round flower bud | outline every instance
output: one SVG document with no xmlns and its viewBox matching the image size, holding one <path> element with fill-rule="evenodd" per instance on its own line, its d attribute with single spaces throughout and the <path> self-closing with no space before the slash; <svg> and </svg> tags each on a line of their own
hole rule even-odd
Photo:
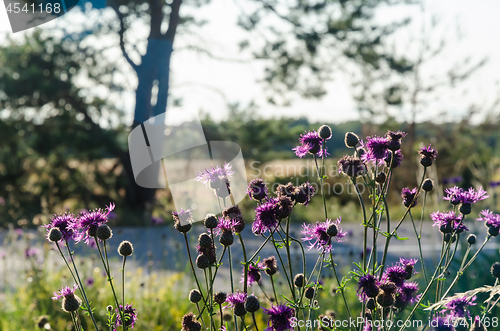
<svg viewBox="0 0 500 331">
<path fill-rule="evenodd" d="M 331 224 L 327 229 L 326 233 L 331 237 L 334 237 L 338 235 L 338 228 L 335 224 Z"/>
<path fill-rule="evenodd" d="M 226 314 L 223 315 L 223 320 L 226 321 L 232 321 L 233 319 L 231 315 L 226 313 Z"/>
<path fill-rule="evenodd" d="M 499 262 L 495 262 L 491 267 L 491 274 L 496 278 L 500 278 L 500 264 Z"/>
<path fill-rule="evenodd" d="M 383 185 L 385 183 L 387 176 L 385 172 L 381 172 L 376 176 L 375 181 L 381 185 Z"/>
<path fill-rule="evenodd" d="M 345 136 L 345 143 L 348 148 L 355 148 L 359 142 L 359 138 L 355 133 L 351 132 L 347 132 Z"/>
<path fill-rule="evenodd" d="M 450 233 L 446 233 L 444 236 L 444 241 L 448 243 L 449 242 L 454 243 L 456 239 L 456 236 L 455 236 Z"/>
<path fill-rule="evenodd" d="M 178 231 L 185 234 L 186 233 L 190 230 L 192 226 L 191 223 L 186 223 L 188 224 L 182 225 L 181 222 L 177 219 L 175 220 L 174 221 L 174 228 Z"/>
<path fill-rule="evenodd" d="M 422 186 L 422 188 L 425 192 L 429 192 L 433 190 L 434 184 L 432 180 L 432 179 L 427 178 L 423 183 Z"/>
<path fill-rule="evenodd" d="M 96 237 L 97 231 L 97 226 L 95 225 L 91 225 L 87 231 L 88 236 L 92 237 Z"/>
<path fill-rule="evenodd" d="M 467 215 L 471 213 L 471 203 L 462 203 L 459 210 L 463 215 Z"/>
<path fill-rule="evenodd" d="M 201 254 L 197 257 L 196 262 L 196 264 L 198 268 L 203 269 L 205 269 L 209 267 L 210 266 L 210 262 L 208 258 L 205 255 Z"/>
<path fill-rule="evenodd" d="M 245 305 L 242 303 L 236 303 L 234 307 L 234 314 L 237 316 L 243 316 L 245 315 L 247 311 L 246 312 Z"/>
<path fill-rule="evenodd" d="M 219 240 L 220 244 L 224 246 L 225 247 L 232 245 L 233 241 L 234 243 L 234 238 L 233 234 L 229 231 L 223 231 L 223 232 Z"/>
<path fill-rule="evenodd" d="M 113 306 L 112 305 L 108 305 L 106 308 L 108 312 L 112 312 L 113 310 Z"/>
<path fill-rule="evenodd" d="M 211 229 L 216 228 L 218 224 L 218 220 L 216 216 L 213 214 L 207 214 L 205 220 L 204 219 L 204 224 L 206 228 Z"/>
<path fill-rule="evenodd" d="M 97 238 L 104 241 L 110 239 L 112 236 L 112 231 L 108 225 L 104 224 L 101 224 L 97 229 L 96 234 Z"/>
<path fill-rule="evenodd" d="M 428 157 L 422 157 L 420 160 L 421 165 L 425 167 L 430 167 L 433 163 L 433 162 L 432 158 Z"/>
<path fill-rule="evenodd" d="M 225 302 L 226 298 L 227 298 L 227 294 L 226 293 L 221 291 L 222 292 L 217 292 L 214 296 L 214 302 L 215 302 L 220 305 Z"/>
<path fill-rule="evenodd" d="M 294 278 L 294 282 L 295 286 L 300 288 L 304 286 L 304 276 L 301 272 L 300 274 L 297 274 Z"/>
<path fill-rule="evenodd" d="M 332 134 L 332 132 L 331 128 L 327 125 L 323 125 L 319 128 L 318 133 L 321 138 L 326 140 L 327 139 L 331 138 Z"/>
<path fill-rule="evenodd" d="M 48 240 L 51 242 L 59 242 L 63 237 L 62 232 L 56 227 L 54 227 L 50 229 L 48 236 Z"/>
<path fill-rule="evenodd" d="M 193 303 L 197 303 L 202 299 L 202 295 L 201 294 L 197 289 L 194 289 L 190 291 L 189 296 L 189 301 Z"/>
<path fill-rule="evenodd" d="M 477 239 L 476 236 L 477 235 L 471 234 L 467 237 L 467 241 L 469 245 L 473 245 L 475 244 Z"/>
<path fill-rule="evenodd" d="M 190 325 L 188 331 L 201 331 L 202 326 L 199 322 L 195 321 L 193 321 Z"/>
<path fill-rule="evenodd" d="M 249 295 L 246 299 L 245 304 L 245 308 L 247 312 L 253 313 L 259 310 L 260 306 L 259 300 L 253 295 Z"/>
<path fill-rule="evenodd" d="M 131 243 L 128 241 L 122 241 L 119 246 L 118 249 L 118 253 L 122 256 L 129 256 L 133 254 L 133 248 L 132 243 Z"/>
<path fill-rule="evenodd" d="M 313 299 L 315 292 L 313 285 L 312 287 L 308 287 L 305 292 L 305 297 L 310 300 Z"/>
<path fill-rule="evenodd" d="M 375 309 L 376 305 L 375 300 L 372 298 L 371 298 L 367 301 L 366 305 L 366 309 L 367 308 L 371 310 Z"/>
<path fill-rule="evenodd" d="M 68 295 L 64 297 L 62 304 L 62 309 L 66 312 L 72 312 L 77 311 L 81 304 L 81 301 L 77 296 L 73 295 Z"/>
<path fill-rule="evenodd" d="M 385 293 L 382 291 L 376 298 L 377 301 L 380 306 L 384 307 L 388 307 L 392 306 L 395 300 L 394 295 L 392 294 Z"/>
<path fill-rule="evenodd" d="M 198 240 L 198 244 L 199 242 L 200 247 L 208 248 L 212 246 L 212 240 L 210 236 L 207 233 L 203 233 L 199 236 Z"/>
<path fill-rule="evenodd" d="M 489 235 L 493 237 L 495 237 L 499 235 L 499 231 L 500 229 L 496 227 L 489 227 L 487 231 L 488 235 Z"/>
</svg>

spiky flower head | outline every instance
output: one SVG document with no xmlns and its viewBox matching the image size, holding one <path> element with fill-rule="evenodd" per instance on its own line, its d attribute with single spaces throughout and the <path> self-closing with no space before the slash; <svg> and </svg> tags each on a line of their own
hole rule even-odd
<svg viewBox="0 0 500 331">
<path fill-rule="evenodd" d="M 253 225 L 252 226 L 252 230 L 254 234 L 259 235 L 268 231 L 273 231 L 276 227 L 278 225 L 278 221 L 276 213 L 277 212 L 277 208 L 276 204 L 270 201 L 258 205 L 255 210 L 256 214 Z"/>
<path fill-rule="evenodd" d="M 78 287 L 79 286 L 75 284 L 73 288 L 68 287 L 64 287 L 59 291 L 54 292 L 54 297 L 52 297 L 53 300 L 57 300 L 61 298 L 63 298 L 62 305 L 62 309 L 66 312 L 73 312 L 77 310 L 81 305 L 81 300 L 77 295 L 76 297 L 75 292 Z"/>
<path fill-rule="evenodd" d="M 456 233 L 461 233 L 469 229 L 463 224 L 461 216 L 457 215 L 452 211 L 444 212 L 438 212 L 430 213 L 431 218 L 434 222 L 433 226 L 437 226 L 443 234 L 451 233 L 456 231 Z"/>
<path fill-rule="evenodd" d="M 220 305 L 225 302 L 227 298 L 227 294 L 224 292 L 221 291 L 214 294 L 214 302 L 215 302 Z"/>
<path fill-rule="evenodd" d="M 72 221 L 71 228 L 78 234 L 74 239 L 78 242 L 82 240 L 87 244 L 89 244 L 90 238 L 96 236 L 96 231 L 99 226 L 108 222 L 108 218 L 109 214 L 113 211 L 115 207 L 115 203 L 110 203 L 105 210 L 100 209 L 96 209 L 92 211 L 85 211 L 81 212 L 79 216 Z"/>
<path fill-rule="evenodd" d="M 394 304 L 397 308 L 404 309 L 408 304 L 417 302 L 419 297 L 415 294 L 418 292 L 418 284 L 414 282 L 405 282 L 398 290 L 397 294 L 396 295 L 396 299 Z"/>
<path fill-rule="evenodd" d="M 201 325 L 196 319 L 196 317 L 191 311 L 183 316 L 181 323 L 182 329 L 182 331 L 197 331 L 201 330 Z"/>
<path fill-rule="evenodd" d="M 261 178 L 255 178 L 250 181 L 250 182 L 247 187 L 247 193 L 250 198 L 256 200 L 256 201 L 260 201 L 264 199 L 268 196 L 268 191 L 267 186 L 263 179 Z"/>
<path fill-rule="evenodd" d="M 379 284 L 378 280 L 372 275 L 371 274 L 367 274 L 360 277 L 359 276 L 357 293 L 360 300 L 363 301 L 367 298 L 372 298 L 376 297 L 379 293 L 380 290 L 378 286 Z"/>
<path fill-rule="evenodd" d="M 319 135 L 317 131 L 309 131 L 299 136 L 300 145 L 292 149 L 298 157 L 302 158 L 308 154 L 308 153 L 317 155 L 319 157 L 325 157 L 330 154 L 328 154 L 326 147 L 324 149 L 322 144 L 323 140 Z"/>
<path fill-rule="evenodd" d="M 302 184 L 295 188 L 293 201 L 294 201 L 299 204 L 304 204 L 302 205 L 308 206 L 308 204 L 316 192 L 316 188 L 308 182 Z"/>
<path fill-rule="evenodd" d="M 418 153 L 419 153 L 420 157 L 420 162 L 424 167 L 428 167 L 431 166 L 437 157 L 438 153 L 434 148 L 433 149 L 429 143 L 429 146 L 421 148 Z"/>
<path fill-rule="evenodd" d="M 418 201 L 417 187 L 410 190 L 409 188 L 403 188 L 402 191 L 401 195 L 403 199 L 402 204 L 407 208 L 411 208 L 416 206 Z"/>
<path fill-rule="evenodd" d="M 224 166 L 218 165 L 209 169 L 205 169 L 199 173 L 195 180 L 204 184 L 214 189 L 225 186 L 229 179 L 235 172 L 231 170 L 232 166 L 228 163 L 225 163 Z"/>
<path fill-rule="evenodd" d="M 122 305 L 120 305 L 116 310 L 116 315 L 117 315 L 115 323 L 115 331 L 123 324 L 128 327 L 133 328 L 134 328 L 134 326 L 137 321 L 137 312 L 135 308 L 133 308 L 131 304 L 126 304 L 124 309 Z M 121 312 L 123 312 L 124 317 L 124 321 L 122 321 L 121 316 Z"/>
<path fill-rule="evenodd" d="M 265 270 L 266 268 L 265 264 L 262 262 L 258 262 L 260 263 L 252 263 L 248 266 L 247 277 L 247 284 L 249 287 L 256 283 L 259 283 L 261 279 L 261 271 Z M 243 270 L 242 277 L 240 283 L 244 283 L 244 278 L 245 268 L 243 265 Z"/>
<path fill-rule="evenodd" d="M 294 185 L 290 182 L 288 184 L 284 185 L 281 184 L 277 186 L 276 193 L 275 191 L 277 197 L 285 196 L 289 198 L 293 201 L 294 199 L 294 194 L 296 189 Z"/>
<path fill-rule="evenodd" d="M 359 177 L 357 176 L 362 176 L 365 172 L 365 166 L 359 158 L 353 156 L 345 155 L 338 161 L 339 173 L 343 173 L 348 176 L 352 178 Z"/>
<path fill-rule="evenodd" d="M 278 196 L 278 197 L 268 200 L 274 202 L 276 206 L 276 217 L 279 219 L 283 219 L 287 218 L 291 215 L 293 208 L 293 204 L 292 199 L 286 196 Z"/>
<path fill-rule="evenodd" d="M 388 148 L 393 151 L 398 151 L 401 147 L 401 141 L 407 134 L 404 132 L 400 131 L 394 132 L 389 130 L 386 134 L 387 144 Z"/>
<path fill-rule="evenodd" d="M 474 295 L 470 297 L 464 296 L 454 298 L 446 303 L 445 308 L 450 312 L 450 316 L 457 318 L 466 317 L 470 317 L 469 308 L 467 307 L 477 305 L 473 302 L 476 300 L 476 296 Z"/>
<path fill-rule="evenodd" d="M 393 169 L 394 169 L 400 166 L 402 162 L 404 157 L 401 151 L 399 150 L 396 151 L 392 153 L 388 151 L 386 152 L 386 156 L 384 157 L 384 161 L 387 167 L 389 167 L 389 166 Z"/>
<path fill-rule="evenodd" d="M 227 219 L 230 219 L 232 222 L 233 231 L 236 233 L 241 233 L 245 226 L 245 223 L 241 210 L 238 205 L 234 205 L 227 208 L 222 211 L 222 216 Z"/>
<path fill-rule="evenodd" d="M 270 276 L 274 275 L 277 271 L 277 262 L 275 257 L 273 256 L 271 256 L 263 260 L 263 264 L 264 263 L 266 268 L 265 270 L 266 274 L 267 274 Z"/>
<path fill-rule="evenodd" d="M 362 146 L 366 149 L 366 153 L 361 158 L 367 162 L 372 162 L 377 163 L 383 161 L 386 155 L 388 148 L 388 139 L 384 137 L 373 136 L 371 137 L 367 137 L 367 142 Z"/>
<path fill-rule="evenodd" d="M 263 309 L 265 314 L 269 315 L 268 328 L 265 330 L 274 331 L 283 331 L 292 329 L 292 319 L 295 314 L 295 310 L 285 305 L 275 305 L 277 306 L 272 305 L 270 309 Z"/>
<path fill-rule="evenodd" d="M 58 228 L 62 235 L 62 238 L 66 241 L 73 239 L 77 240 L 79 236 L 74 230 L 73 226 L 75 219 L 74 215 L 70 213 L 63 214 L 59 214 L 52 217 L 50 223 L 43 226 L 47 228 L 47 239 L 49 239 L 49 233 L 52 228 Z"/>
<path fill-rule="evenodd" d="M 333 249 L 332 244 L 333 237 L 337 242 L 343 241 L 347 234 L 347 232 L 343 232 L 340 226 L 341 220 L 341 216 L 335 220 L 328 219 L 324 222 L 318 222 L 314 224 L 303 224 L 302 226 L 303 228 L 301 232 L 304 236 L 301 240 L 309 242 L 309 249 L 315 248 L 320 251 L 330 252 Z M 337 233 L 333 236 L 329 235 L 328 230 L 332 225 L 337 228 Z"/>
<path fill-rule="evenodd" d="M 497 234 L 498 236 L 498 230 L 500 230 L 500 216 L 499 214 L 495 214 L 487 209 L 480 212 L 480 217 L 476 219 L 478 220 L 476 221 L 484 221 L 486 226 L 488 227 L 488 230 L 493 230 L 493 234 Z"/>
</svg>

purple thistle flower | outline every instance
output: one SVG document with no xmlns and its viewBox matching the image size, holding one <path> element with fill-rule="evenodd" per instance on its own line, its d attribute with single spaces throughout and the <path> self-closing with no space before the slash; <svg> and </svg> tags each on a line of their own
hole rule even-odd
<svg viewBox="0 0 500 331">
<path fill-rule="evenodd" d="M 419 297 L 420 296 L 416 296 L 416 294 L 418 290 L 418 284 L 414 282 L 405 282 L 398 290 L 398 294 L 397 294 L 395 306 L 399 308 L 405 308 L 408 304 L 417 302 Z"/>
<path fill-rule="evenodd" d="M 401 195 L 403 199 L 403 205 L 407 208 L 411 208 L 416 206 L 418 201 L 417 187 L 411 190 L 408 188 L 403 188 L 402 191 Z"/>
<path fill-rule="evenodd" d="M 223 167 L 219 165 L 215 166 L 210 169 L 206 169 L 198 174 L 195 180 L 203 183 L 204 184 L 213 188 L 215 188 L 211 186 L 215 183 L 219 183 L 222 180 L 226 180 L 235 173 L 231 170 L 232 166 L 228 163 L 226 163 Z"/>
<path fill-rule="evenodd" d="M 268 191 L 266 183 L 260 178 L 255 178 L 249 183 L 247 187 L 247 191 L 246 191 L 250 198 L 255 200 L 258 201 L 262 200 L 266 198 L 268 194 Z"/>
<path fill-rule="evenodd" d="M 358 297 L 361 301 L 365 301 L 367 298 L 374 297 L 379 293 L 379 282 L 376 277 L 370 274 L 366 274 L 366 275 L 360 277 L 359 276 L 357 293 Z"/>
<path fill-rule="evenodd" d="M 272 305 L 270 309 L 263 309 L 264 313 L 270 316 L 268 323 L 268 328 L 267 326 L 266 331 L 283 331 L 292 329 L 291 319 L 295 316 L 295 310 L 285 305 L 275 305 L 277 306 Z"/>
<path fill-rule="evenodd" d="M 316 188 L 308 182 L 306 182 L 295 188 L 295 193 L 294 191 L 293 199 L 296 203 L 306 205 L 307 207 L 312 197 L 316 192 Z"/>
<path fill-rule="evenodd" d="M 456 215 L 453 211 L 445 212 L 438 212 L 430 213 L 431 218 L 434 222 L 433 226 L 439 226 L 441 233 L 451 233 L 455 231 L 458 233 L 461 233 L 465 231 L 469 231 L 469 229 L 464 225 L 462 221 L 462 217 Z"/>
<path fill-rule="evenodd" d="M 414 268 L 415 264 L 419 261 L 416 259 L 410 259 L 400 257 L 399 264 L 403 267 L 404 267 L 406 272 L 406 276 L 405 279 L 409 279 L 413 276 L 414 272 Z"/>
<path fill-rule="evenodd" d="M 338 161 L 339 173 L 343 173 L 348 176 L 351 177 L 355 177 L 362 176 L 365 172 L 365 167 L 361 160 L 358 158 L 353 156 L 345 155 Z"/>
<path fill-rule="evenodd" d="M 362 157 L 367 161 L 378 162 L 384 159 L 386 155 L 386 152 L 389 146 L 389 143 L 387 138 L 380 137 L 376 136 L 367 137 L 367 143 L 362 146 L 366 149 L 366 153 Z"/>
<path fill-rule="evenodd" d="M 387 167 L 391 166 L 392 169 L 396 168 L 400 166 L 402 162 L 404 157 L 401 151 L 402 150 L 398 150 L 393 153 L 392 153 L 389 151 L 386 152 L 386 156 L 384 158 L 385 163 Z M 391 158 L 392 160 L 392 166 L 391 163 Z"/>
<path fill-rule="evenodd" d="M 496 214 L 495 214 L 487 209 L 480 212 L 480 216 L 481 217 L 477 218 L 477 221 L 486 221 L 485 226 L 493 228 L 500 229 L 500 215 Z"/>
<path fill-rule="evenodd" d="M 466 317 L 470 318 L 470 314 L 468 309 L 466 309 L 468 305 L 469 306 L 473 306 L 477 304 L 473 302 L 477 299 L 475 295 L 471 297 L 470 298 L 466 296 L 455 298 L 450 301 L 446 303 L 446 309 L 450 311 L 451 312 L 451 316 L 454 317 L 459 318 Z"/>
<path fill-rule="evenodd" d="M 252 230 L 254 234 L 259 235 L 268 231 L 272 231 L 277 226 L 278 222 L 276 212 L 276 205 L 272 202 L 265 202 L 255 208 L 256 214 L 255 220 L 252 226 Z"/>
<path fill-rule="evenodd" d="M 131 304 L 126 304 L 124 310 L 122 305 L 119 306 L 119 310 L 117 307 L 116 310 L 116 319 L 114 329 L 116 331 L 118 330 L 118 327 L 122 325 L 122 321 L 120 312 L 122 311 L 123 312 L 125 321 L 124 322 L 125 325 L 131 328 L 134 328 L 134 326 L 137 321 L 137 313 L 135 308 L 133 308 Z"/>
<path fill-rule="evenodd" d="M 325 157 L 329 155 L 325 146 L 324 150 L 322 145 L 323 139 L 319 135 L 317 131 L 309 131 L 311 132 L 306 132 L 300 136 L 299 141 L 302 144 L 292 149 L 298 157 L 302 158 L 308 154 L 308 153 L 315 154 L 319 157 Z M 327 140 L 331 138 L 327 138 Z"/>
<path fill-rule="evenodd" d="M 217 226 L 214 230 L 214 234 L 218 236 L 225 232 L 233 232 L 234 221 L 231 219 L 230 219 L 223 217 L 218 217 L 218 221 L 219 219 Z"/>
<path fill-rule="evenodd" d="M 455 186 L 450 188 L 445 189 L 445 193 L 448 194 L 442 199 L 449 201 L 452 205 L 465 204 L 470 203 L 468 204 L 476 203 L 489 197 L 486 191 L 484 191 L 481 186 L 477 191 L 473 188 L 469 188 L 466 192 L 464 189 Z"/>
<path fill-rule="evenodd" d="M 47 228 L 47 239 L 51 228 L 58 227 L 61 232 L 65 241 L 72 239 L 74 239 L 79 236 L 75 232 L 72 225 L 75 221 L 74 215 L 70 213 L 61 214 L 55 215 L 51 218 L 51 222 L 43 226 Z"/>
<path fill-rule="evenodd" d="M 110 203 L 110 205 L 106 207 L 106 212 L 100 209 L 96 209 L 90 212 L 88 211 L 82 211 L 80 215 L 72 222 L 70 226 L 74 231 L 76 233 L 75 237 L 75 241 L 79 242 L 83 240 L 87 245 L 91 236 L 87 233 L 90 231 L 95 231 L 99 226 L 108 222 L 108 216 L 115 207 L 115 203 Z"/>
<path fill-rule="evenodd" d="M 266 269 L 266 265 L 262 262 L 258 263 L 253 263 L 249 265 L 247 276 L 247 284 L 249 287 L 256 283 L 260 283 L 261 278 L 261 274 L 260 271 L 262 271 Z M 244 283 L 244 274 L 245 268 L 243 265 L 243 272 L 242 277 L 240 283 Z"/>
<path fill-rule="evenodd" d="M 335 220 L 328 219 L 324 222 L 318 222 L 315 224 L 303 224 L 303 230 L 300 232 L 305 236 L 301 239 L 304 241 L 309 241 L 309 249 L 315 248 L 321 251 L 329 252 L 333 249 L 332 246 L 332 238 L 334 238 L 339 242 L 344 241 L 342 240 L 347 234 L 347 232 L 343 232 L 340 226 L 341 220 L 341 216 Z M 331 231 L 335 228 L 334 232 L 329 234 L 328 231 L 330 227 Z"/>
<path fill-rule="evenodd" d="M 388 148 L 393 151 L 399 150 L 401 147 L 401 139 L 408 135 L 404 132 L 400 131 L 394 132 L 389 130 L 386 134 L 387 144 Z"/>
<path fill-rule="evenodd" d="M 398 263 L 388 268 L 384 271 L 384 277 L 395 284 L 397 287 L 401 287 L 403 284 L 407 276 L 407 272 L 405 267 Z"/>
<path fill-rule="evenodd" d="M 293 208 L 293 202 L 290 197 L 286 196 L 278 196 L 278 197 L 270 199 L 268 200 L 271 202 L 275 203 L 276 209 L 276 215 L 279 220 L 286 218 L 287 218 L 291 215 Z"/>
<path fill-rule="evenodd" d="M 55 291 L 53 294 L 55 295 L 51 298 L 54 300 L 56 300 L 69 296 L 74 295 L 75 291 L 79 288 L 78 285 L 75 284 L 73 288 L 68 287 L 68 286 L 64 287 L 59 291 Z"/>
<path fill-rule="evenodd" d="M 183 210 L 181 207 L 180 211 L 176 212 L 172 212 L 172 214 L 174 221 L 176 221 L 180 222 L 181 225 L 191 224 L 193 221 L 193 219 L 191 209 L 189 209 Z"/>
<path fill-rule="evenodd" d="M 238 292 L 238 291 L 234 293 L 228 295 L 225 302 L 229 303 L 227 307 L 228 308 L 233 308 L 238 304 L 244 304 L 247 297 L 247 294 L 243 292 Z"/>
<path fill-rule="evenodd" d="M 418 153 L 421 157 L 421 159 L 425 158 L 429 159 L 433 162 L 437 158 L 438 152 L 434 148 L 433 149 L 429 143 L 429 146 L 421 148 Z"/>
</svg>

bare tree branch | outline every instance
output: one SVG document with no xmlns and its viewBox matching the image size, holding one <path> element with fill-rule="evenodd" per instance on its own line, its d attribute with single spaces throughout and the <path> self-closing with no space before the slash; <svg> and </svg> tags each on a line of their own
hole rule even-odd
<svg viewBox="0 0 500 331">
<path fill-rule="evenodd" d="M 119 9 L 118 5 L 114 2 L 110 2 L 109 4 L 110 6 L 115 12 L 119 20 L 120 26 L 120 28 L 118 32 L 119 36 L 120 44 L 120 48 L 124 57 L 126 60 L 132 67 L 135 71 L 137 69 L 138 65 L 134 63 L 132 59 L 130 57 L 125 49 L 125 45 L 124 36 L 126 30 L 124 20 L 124 16 L 119 10 Z"/>
<path fill-rule="evenodd" d="M 175 36 L 177 27 L 179 23 L 180 19 L 179 13 L 180 7 L 182 3 L 182 0 L 173 0 L 171 7 L 171 11 L 169 21 L 169 26 L 165 34 L 165 38 L 173 43 Z"/>
</svg>

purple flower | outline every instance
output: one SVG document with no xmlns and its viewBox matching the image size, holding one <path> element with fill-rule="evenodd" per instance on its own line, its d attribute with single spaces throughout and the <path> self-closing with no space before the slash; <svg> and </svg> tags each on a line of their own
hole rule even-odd
<svg viewBox="0 0 500 331">
<path fill-rule="evenodd" d="M 215 166 L 210 169 L 206 169 L 198 174 L 195 180 L 201 182 L 206 185 L 213 189 L 216 196 L 221 198 L 225 198 L 231 194 L 229 179 L 234 173 L 231 169 L 232 166 L 227 162 L 223 167 L 219 165 Z"/>
<path fill-rule="evenodd" d="M 432 148 L 430 144 L 428 145 L 430 146 L 421 148 L 418 153 L 420 154 L 420 162 L 424 167 L 428 167 L 432 165 L 436 158 L 438 154 L 436 150 Z"/>
<path fill-rule="evenodd" d="M 405 267 L 398 263 L 388 268 L 384 271 L 384 277 L 395 284 L 397 287 L 401 287 L 403 284 L 407 276 L 407 272 Z"/>
<path fill-rule="evenodd" d="M 322 147 L 323 139 L 319 135 L 317 131 L 309 131 L 311 132 L 306 132 L 300 136 L 299 141 L 302 144 L 292 149 L 298 157 L 302 158 L 308 154 L 308 153 L 315 154 L 319 157 L 325 157 L 330 154 L 327 153 L 327 149 Z"/>
<path fill-rule="evenodd" d="M 264 270 L 266 269 L 266 265 L 262 262 L 258 263 L 253 263 L 249 265 L 247 276 L 247 286 L 251 286 L 256 283 L 259 283 L 261 279 L 261 275 L 260 271 Z M 242 277 L 240 283 L 244 283 L 244 272 L 245 268 L 243 265 L 243 272 Z"/>
<path fill-rule="evenodd" d="M 28 258 L 34 257 L 41 254 L 41 250 L 33 247 L 29 248 L 28 247 L 25 251 L 25 255 L 27 259 Z"/>
<path fill-rule="evenodd" d="M 394 132 L 389 130 L 386 134 L 387 144 L 388 148 L 393 151 L 398 151 L 401 147 L 401 139 L 408 135 L 404 132 L 400 131 Z"/>
<path fill-rule="evenodd" d="M 384 160 L 387 151 L 389 146 L 389 143 L 387 138 L 380 137 L 376 136 L 367 137 L 367 142 L 362 146 L 366 151 L 362 158 L 366 162 L 379 163 Z"/>
<path fill-rule="evenodd" d="M 222 211 L 222 215 L 223 217 L 231 220 L 233 224 L 233 231 L 236 233 L 241 233 L 245 226 L 245 223 L 241 210 L 238 205 L 234 205 L 227 208 Z"/>
<path fill-rule="evenodd" d="M 343 230 L 339 227 L 341 222 L 341 217 L 333 221 L 328 219 L 324 222 L 318 222 L 315 224 L 303 224 L 303 230 L 300 232 L 305 236 L 301 239 L 304 241 L 309 241 L 309 249 L 315 248 L 321 251 L 329 252 L 333 249 L 332 246 L 332 238 L 335 238 L 339 243 L 345 237 L 347 233 L 342 231 Z"/>
<path fill-rule="evenodd" d="M 489 183 L 492 188 L 496 188 L 496 187 L 500 186 L 500 181 L 496 181 L 498 182 L 491 182 Z"/>
<path fill-rule="evenodd" d="M 407 208 L 411 208 L 416 206 L 418 201 L 417 187 L 411 190 L 408 188 L 403 188 L 402 191 L 401 195 L 403 199 L 403 205 Z"/>
<path fill-rule="evenodd" d="M 466 191 L 464 189 L 454 186 L 455 187 L 445 189 L 445 193 L 448 194 L 442 199 L 449 201 L 452 205 L 465 204 L 470 203 L 468 204 L 476 203 L 489 197 L 486 191 L 484 191 L 481 186 L 477 191 L 472 188 Z"/>
<path fill-rule="evenodd" d="M 316 188 L 308 182 L 306 182 L 295 188 L 295 193 L 294 191 L 293 199 L 296 203 L 306 205 L 307 207 L 312 197 L 316 192 Z"/>
<path fill-rule="evenodd" d="M 51 228 L 56 227 L 61 231 L 64 240 L 67 241 L 71 239 L 75 239 L 78 235 L 74 231 L 72 225 L 75 220 L 74 214 L 69 213 L 54 215 L 51 219 L 50 223 L 43 226 L 47 228 L 47 239 Z"/>
<path fill-rule="evenodd" d="M 292 328 L 291 320 L 294 316 L 295 310 L 285 305 L 279 305 L 273 306 L 272 304 L 271 309 L 263 309 L 264 313 L 270 316 L 268 323 L 268 328 L 267 326 L 266 331 L 280 331 L 291 330 Z"/>
<path fill-rule="evenodd" d="M 234 223 L 232 219 L 225 218 L 223 217 L 219 217 L 218 220 L 219 220 L 217 226 L 214 231 L 215 234 L 218 235 L 222 235 L 223 232 L 233 232 L 233 229 Z"/>
<path fill-rule="evenodd" d="M 91 276 L 89 279 L 88 277 L 85 281 L 85 285 L 89 287 L 93 286 L 94 282 L 94 280 Z"/>
<path fill-rule="evenodd" d="M 452 317 L 458 317 L 456 318 L 466 317 L 470 318 L 470 316 L 469 309 L 465 309 L 469 306 L 472 306 L 477 304 L 473 302 L 477 299 L 475 295 L 471 297 L 470 298 L 466 296 L 455 298 L 450 301 L 446 303 L 446 309 L 450 311 Z"/>
<path fill-rule="evenodd" d="M 226 302 L 229 303 L 227 307 L 229 308 L 233 308 L 238 304 L 244 304 L 247 296 L 247 294 L 243 292 L 234 292 L 236 293 L 229 294 L 226 299 Z"/>
<path fill-rule="evenodd" d="M 488 210 L 484 210 L 480 212 L 480 217 L 476 219 L 479 221 L 486 221 L 485 225 L 488 227 L 500 229 L 500 215 L 496 214 L 493 213 Z"/>
<path fill-rule="evenodd" d="M 176 212 L 172 212 L 172 216 L 174 220 L 174 222 L 177 222 L 181 224 L 179 225 L 185 225 L 190 224 L 194 221 L 193 220 L 191 209 L 189 209 L 183 210 L 181 207 L 180 211 Z"/>
<path fill-rule="evenodd" d="M 462 217 L 456 215 L 453 211 L 445 212 L 438 212 L 430 213 L 431 218 L 434 222 L 433 226 L 439 226 L 441 233 L 451 233 L 455 231 L 458 233 L 461 233 L 469 229 L 464 225 L 462 221 Z"/>
<path fill-rule="evenodd" d="M 274 203 L 276 207 L 276 215 L 279 220 L 281 219 L 288 218 L 291 214 L 294 206 L 292 200 L 287 196 L 278 196 L 278 197 L 270 199 L 268 200 Z"/>
<path fill-rule="evenodd" d="M 370 274 L 366 274 L 366 275 L 359 277 L 357 294 L 360 300 L 364 302 L 367 298 L 371 298 L 376 297 L 376 296 L 379 292 L 379 286 L 378 288 L 379 283 L 377 279 L 377 278 Z"/>
<path fill-rule="evenodd" d="M 131 304 L 126 304 L 124 310 L 122 305 L 119 306 L 119 310 L 117 307 L 116 310 L 116 319 L 114 329 L 116 331 L 118 330 L 118 327 L 122 325 L 121 312 L 123 312 L 124 318 L 125 319 L 124 324 L 130 328 L 134 328 L 134 326 L 137 321 L 137 313 L 135 308 L 133 308 Z"/>
<path fill-rule="evenodd" d="M 271 231 L 275 229 L 278 223 L 276 212 L 276 205 L 272 202 L 265 202 L 255 208 L 256 214 L 255 220 L 252 226 L 252 230 L 254 234 L 259 235 L 267 231 Z"/>
<path fill-rule="evenodd" d="M 403 308 L 404 309 L 408 304 L 417 302 L 419 297 L 416 294 L 418 290 L 418 284 L 414 282 L 405 282 L 398 290 L 395 306 L 399 308 Z"/>
<path fill-rule="evenodd" d="M 414 268 L 415 264 L 419 261 L 416 259 L 410 259 L 400 257 L 399 264 L 400 265 L 405 268 L 406 274 L 406 275 L 405 279 L 409 279 L 413 276 L 414 272 Z"/>
<path fill-rule="evenodd" d="M 77 288 L 78 290 L 78 285 L 75 284 L 73 288 L 68 287 L 68 286 L 64 287 L 59 291 L 55 291 L 53 294 L 55 295 L 51 298 L 54 300 L 57 300 L 61 298 L 69 296 L 74 295 L 74 294 Z"/>
<path fill-rule="evenodd" d="M 247 191 L 246 191 L 250 198 L 255 200 L 258 201 L 262 200 L 266 198 L 268 194 L 268 190 L 265 182 L 260 178 L 255 178 L 249 183 L 247 187 Z"/>
<path fill-rule="evenodd" d="M 343 173 L 348 176 L 351 177 L 355 177 L 362 176 L 365 172 L 365 167 L 361 160 L 358 158 L 353 156 L 345 155 L 338 161 L 339 173 Z"/>
<path fill-rule="evenodd" d="M 402 162 L 404 157 L 401 151 L 399 150 L 398 150 L 393 153 L 392 153 L 388 151 L 386 153 L 386 157 L 385 155 L 384 160 L 385 162 L 387 167 L 391 166 L 392 169 L 396 168 L 400 166 Z M 391 163 L 391 158 L 392 160 L 392 166 Z"/>
<path fill-rule="evenodd" d="M 70 227 L 74 230 L 76 234 L 75 238 L 76 242 L 80 242 L 82 240 L 88 244 L 90 238 L 89 231 L 95 231 L 99 226 L 108 222 L 108 216 L 115 207 L 115 203 L 110 203 L 110 205 L 106 207 L 106 211 L 99 209 L 90 212 L 88 211 L 84 211 L 71 223 Z"/>
</svg>

